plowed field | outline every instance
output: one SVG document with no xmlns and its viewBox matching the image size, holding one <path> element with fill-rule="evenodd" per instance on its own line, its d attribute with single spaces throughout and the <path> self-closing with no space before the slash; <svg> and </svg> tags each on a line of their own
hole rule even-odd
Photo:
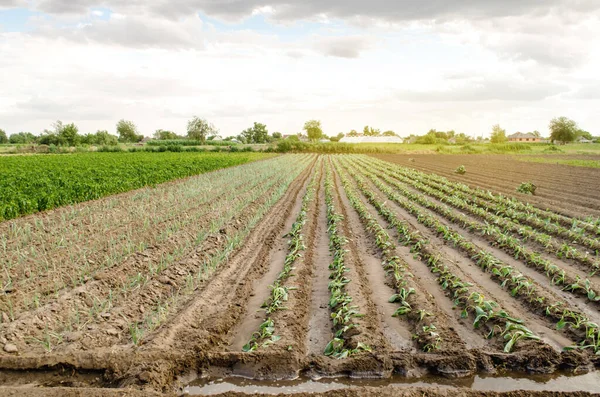
<svg viewBox="0 0 600 397">
<path fill-rule="evenodd" d="M 516 199 L 471 185 L 364 155 L 286 155 L 73 206 L 0 223 L 2 274 L 0 342 L 0 395 L 10 395 L 101 395 L 112 396 L 116 387 L 133 396 L 204 392 L 188 384 L 208 386 L 210 380 L 240 376 L 266 382 L 277 393 L 276 381 L 298 378 L 341 377 L 401 379 L 428 383 L 434 376 L 437 386 L 361 384 L 335 391 L 333 395 L 496 395 L 492 390 L 512 390 L 505 387 L 473 390 L 461 380 L 484 376 L 553 376 L 594 371 L 600 364 L 600 257 L 600 226 L 585 213 L 587 200 L 567 212 L 577 199 L 573 194 L 564 202 L 555 193 L 546 206 L 522 196 Z M 289 389 L 298 394 L 322 389 Z M 239 396 L 258 391 L 239 388 Z M 530 391 L 506 394 L 518 396 L 535 394 Z"/>
</svg>

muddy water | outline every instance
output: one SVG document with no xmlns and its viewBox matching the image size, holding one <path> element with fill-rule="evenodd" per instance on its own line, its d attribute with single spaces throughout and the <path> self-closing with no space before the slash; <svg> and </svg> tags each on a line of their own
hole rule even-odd
<svg viewBox="0 0 600 397">
<path fill-rule="evenodd" d="M 577 391 L 600 392 L 600 370 L 582 375 L 555 374 L 551 375 L 535 375 L 511 374 L 483 376 L 478 375 L 472 378 L 450 379 L 434 377 L 427 377 L 416 379 L 409 379 L 397 376 L 387 379 L 367 379 L 329 378 L 313 379 L 306 377 L 301 377 L 295 380 L 285 381 L 259 381 L 242 378 L 207 378 L 199 379 L 185 388 L 182 392 L 191 395 L 212 395 L 231 391 L 252 394 L 256 393 L 271 394 L 288 394 L 325 391 L 368 386 L 374 387 L 395 386 L 420 387 L 439 387 L 443 388 L 464 387 L 474 390 L 504 392 L 520 390 L 537 391 L 553 391 L 572 392 Z"/>
</svg>

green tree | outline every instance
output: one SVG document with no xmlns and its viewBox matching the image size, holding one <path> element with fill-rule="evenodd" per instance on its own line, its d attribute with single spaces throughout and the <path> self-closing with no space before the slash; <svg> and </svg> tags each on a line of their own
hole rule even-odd
<svg viewBox="0 0 600 397">
<path fill-rule="evenodd" d="M 506 142 L 507 139 L 505 130 L 501 128 L 499 124 L 495 124 L 492 128 L 491 138 L 490 139 L 491 143 L 502 143 Z"/>
<path fill-rule="evenodd" d="M 9 142 L 9 140 L 5 131 L 1 129 L 0 130 L 0 144 L 5 144 Z"/>
<path fill-rule="evenodd" d="M 119 136 L 119 141 L 128 143 L 139 142 L 144 138 L 143 135 L 139 134 L 136 125 L 131 121 L 120 119 L 116 126 L 116 130 Z"/>
<path fill-rule="evenodd" d="M 275 139 L 281 139 L 282 137 L 282 133 L 280 132 L 275 132 L 272 134 L 272 138 Z"/>
<path fill-rule="evenodd" d="M 154 138 L 160 140 L 172 140 L 180 138 L 177 134 L 171 131 L 161 129 L 157 129 L 153 135 Z"/>
<path fill-rule="evenodd" d="M 358 132 L 354 129 L 350 131 L 347 135 L 349 137 L 354 137 L 358 136 Z"/>
<path fill-rule="evenodd" d="M 541 138 L 541 133 L 537 130 L 535 130 L 531 133 L 537 138 Z"/>
<path fill-rule="evenodd" d="M 210 123 L 205 119 L 195 116 L 188 122 L 187 129 L 187 135 L 189 139 L 197 140 L 204 144 L 208 135 L 217 135 L 218 131 L 213 124 Z"/>
<path fill-rule="evenodd" d="M 20 132 L 15 134 L 11 134 L 9 138 L 9 142 L 13 144 L 24 144 L 35 143 L 37 140 L 36 136 L 29 132 Z"/>
<path fill-rule="evenodd" d="M 392 130 L 388 130 L 383 133 L 383 136 L 397 136 L 397 134 L 393 131 Z"/>
<path fill-rule="evenodd" d="M 306 132 L 309 139 L 313 141 L 316 141 L 320 139 L 323 135 L 323 133 L 321 123 L 319 120 L 310 120 L 305 123 L 303 128 Z"/>
<path fill-rule="evenodd" d="M 578 127 L 575 121 L 563 116 L 551 120 L 549 125 L 550 133 L 550 140 L 563 143 L 570 142 L 574 141 L 577 137 Z"/>
<path fill-rule="evenodd" d="M 73 123 L 65 125 L 61 124 L 61 128 L 57 132 L 58 137 L 61 144 L 69 146 L 75 146 L 79 143 L 80 139 L 78 127 Z"/>
<path fill-rule="evenodd" d="M 373 127 L 365 126 L 363 129 L 363 135 L 368 136 L 379 136 L 381 133 L 379 129 L 374 129 Z"/>
<path fill-rule="evenodd" d="M 254 122 L 254 126 L 243 131 L 242 131 L 241 135 L 246 143 L 268 143 L 269 139 L 268 131 L 265 124 L 257 123 L 259 122 Z"/>
<path fill-rule="evenodd" d="M 577 136 L 580 137 L 582 137 L 588 140 L 594 140 L 594 138 L 590 132 L 583 130 L 579 129 L 577 132 Z"/>
</svg>

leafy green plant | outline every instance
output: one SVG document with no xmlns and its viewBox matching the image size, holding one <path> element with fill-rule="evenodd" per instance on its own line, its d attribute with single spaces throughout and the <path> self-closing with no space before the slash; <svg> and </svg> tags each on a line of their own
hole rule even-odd
<svg viewBox="0 0 600 397">
<path fill-rule="evenodd" d="M 537 188 L 536 185 L 531 182 L 522 182 L 516 189 L 517 192 L 525 194 L 535 195 L 535 192 Z"/>
<path fill-rule="evenodd" d="M 457 174 L 458 174 L 462 175 L 466 173 L 466 167 L 463 165 L 459 166 L 454 172 Z"/>
</svg>

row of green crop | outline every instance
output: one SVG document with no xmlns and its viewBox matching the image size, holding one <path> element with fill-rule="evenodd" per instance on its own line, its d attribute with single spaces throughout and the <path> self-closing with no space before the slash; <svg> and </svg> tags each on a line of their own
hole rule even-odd
<svg viewBox="0 0 600 397">
<path fill-rule="evenodd" d="M 540 227 L 570 239 L 569 242 L 561 242 L 554 239 L 550 235 L 540 232 L 529 226 L 522 225 L 511 220 L 513 217 L 506 217 L 494 214 L 493 208 L 488 209 L 483 203 L 473 204 L 466 196 L 456 192 L 451 193 L 448 189 L 434 187 L 427 183 L 423 183 L 421 177 L 408 169 L 396 169 L 392 166 L 385 167 L 382 163 L 381 167 L 387 171 L 389 175 L 439 200 L 477 216 L 485 221 L 540 244 L 548 252 L 560 258 L 573 259 L 588 268 L 592 276 L 600 270 L 600 261 L 595 257 L 581 251 L 571 245 L 578 241 L 589 248 L 597 251 L 600 247 L 600 243 L 597 239 L 579 235 L 571 230 L 563 227 L 554 225 L 538 220 L 532 223 L 541 223 Z M 558 232 L 558 228 L 563 229 Z"/>
<path fill-rule="evenodd" d="M 510 201 L 503 203 L 496 202 L 492 200 L 485 200 L 474 194 L 466 193 L 455 186 L 466 186 L 461 184 L 449 182 L 445 184 L 436 181 L 433 175 L 429 175 L 412 169 L 401 167 L 393 167 L 394 171 L 439 191 L 444 193 L 446 197 L 455 197 L 459 199 L 464 200 L 467 204 L 478 207 L 488 212 L 515 222 L 518 222 L 543 231 L 551 235 L 567 239 L 573 243 L 577 243 L 596 251 L 600 249 L 600 240 L 595 237 L 591 237 L 587 235 L 585 229 L 578 226 L 582 223 L 576 219 L 572 220 L 571 227 L 566 227 L 547 218 L 534 211 L 527 211 L 514 208 Z M 377 162 L 384 167 L 386 164 L 382 162 Z"/>
<path fill-rule="evenodd" d="M 261 324 L 258 331 L 254 332 L 246 345 L 241 349 L 245 352 L 255 351 L 260 347 L 266 347 L 278 341 L 282 337 L 275 335 L 275 322 L 271 315 L 274 312 L 285 309 L 284 305 L 288 300 L 289 292 L 297 287 L 286 286 L 286 282 L 292 275 L 296 261 L 302 256 L 301 251 L 305 250 L 303 230 L 306 223 L 309 206 L 313 202 L 315 195 L 315 186 L 318 180 L 319 168 L 318 164 L 303 198 L 300 210 L 292 226 L 290 231 L 286 236 L 290 237 L 288 244 L 288 252 L 284 260 L 284 266 L 273 284 L 269 286 L 271 292 L 267 300 L 263 303 L 262 307 L 265 311 L 267 315 L 266 319 Z"/>
<path fill-rule="evenodd" d="M 600 219 L 579 219 L 560 214 L 547 209 L 542 209 L 520 200 L 514 197 L 509 197 L 476 187 L 471 187 L 462 183 L 453 182 L 444 177 L 434 174 L 420 173 L 421 177 L 428 180 L 437 182 L 440 184 L 464 193 L 472 197 L 481 199 L 488 203 L 495 204 L 491 208 L 498 214 L 504 215 L 520 221 L 529 221 L 534 216 L 542 222 L 557 226 L 561 225 L 571 230 L 575 233 L 581 236 L 586 236 L 588 232 L 595 236 L 600 236 Z M 374 159 L 372 160 L 381 164 L 384 162 Z M 536 226 L 537 222 L 531 226 Z"/>
<path fill-rule="evenodd" d="M 414 285 L 413 276 L 408 270 L 406 262 L 395 254 L 396 247 L 388 233 L 370 213 L 358 196 L 347 177 L 340 170 L 339 165 L 336 161 L 335 167 L 342 182 L 346 196 L 367 230 L 375 239 L 376 246 L 381 250 L 383 259 L 383 266 L 386 272 L 391 275 L 396 293 L 388 299 L 392 303 L 399 303 L 399 307 L 395 311 L 393 316 L 407 316 L 415 325 L 416 330 L 413 336 L 422 350 L 428 352 L 440 349 L 443 342 L 434 321 L 433 314 L 424 309 L 420 302 L 415 299 L 416 289 L 410 285 Z"/>
<path fill-rule="evenodd" d="M 345 262 L 346 252 L 345 247 L 347 240 L 340 229 L 343 216 L 336 211 L 332 171 L 330 164 L 326 164 L 325 193 L 326 211 L 330 251 L 334 259 L 329 266 L 330 274 L 328 288 L 330 292 L 329 306 L 331 310 L 331 316 L 335 333 L 334 337 L 327 345 L 324 352 L 325 355 L 337 358 L 345 358 L 361 351 L 371 351 L 370 347 L 360 342 L 353 346 L 348 345 L 348 332 L 359 326 L 352 319 L 363 316 L 359 312 L 358 307 L 351 305 L 353 299 L 346 290 L 345 286 L 351 281 L 345 275 L 348 271 Z"/>
<path fill-rule="evenodd" d="M 384 183 L 374 174 L 364 169 L 358 170 L 354 168 L 352 172 L 359 182 L 362 180 L 358 173 L 364 173 L 378 189 L 390 199 L 411 213 L 422 224 L 470 256 L 475 263 L 484 271 L 489 273 L 504 288 L 508 288 L 511 295 L 523 297 L 523 301 L 531 310 L 547 317 L 556 323 L 556 328 L 567 332 L 572 339 L 580 342 L 576 345 L 567 348 L 591 349 L 595 352 L 600 352 L 600 338 L 598 326 L 582 313 L 561 302 L 547 302 L 546 296 L 538 290 L 533 280 L 521 274 L 517 269 L 505 264 L 489 252 L 481 249 L 458 233 L 440 222 L 434 217 L 425 213 L 404 197 L 396 194 L 394 190 Z M 412 235 L 404 231 L 407 224 L 398 223 L 399 234 Z M 430 260 L 437 262 L 439 258 L 434 258 L 430 256 Z M 388 217 L 391 211 L 387 210 Z"/>
<path fill-rule="evenodd" d="M 67 156 L 14 156 L 0 158 L 0 221 L 28 214 L 95 199 L 110 195 L 186 177 L 265 158 L 269 155 L 251 153 L 237 154 L 201 154 L 193 153 L 187 154 L 164 153 L 159 155 L 146 153 L 127 154 L 97 153 L 80 153 Z"/>
<path fill-rule="evenodd" d="M 600 301 L 600 295 L 589 280 L 570 276 L 564 269 L 544 258 L 538 253 L 524 246 L 520 240 L 492 225 L 474 221 L 445 205 L 440 205 L 428 199 L 422 194 L 414 192 L 407 188 L 405 184 L 398 182 L 390 177 L 385 169 L 379 166 L 373 166 L 378 173 L 377 177 L 391 185 L 403 196 L 439 214 L 446 219 L 470 231 L 478 232 L 492 244 L 500 248 L 547 277 L 552 284 L 563 287 L 563 289 L 577 295 L 583 296 L 592 301 Z M 369 162 L 360 162 L 365 165 Z"/>
<path fill-rule="evenodd" d="M 345 161 L 343 165 L 356 182 L 359 189 L 378 212 L 396 231 L 399 237 L 399 242 L 410 247 L 412 253 L 426 264 L 432 273 L 437 274 L 437 280 L 443 290 L 448 290 L 455 305 L 461 309 L 461 317 L 466 318 L 472 315 L 474 328 L 481 329 L 483 325 L 488 330 L 484 332 L 485 337 L 490 339 L 500 335 L 505 341 L 505 351 L 510 352 L 518 341 L 523 339 L 540 340 L 537 336 L 523 325 L 523 320 L 512 317 L 495 302 L 490 300 L 486 300 L 484 295 L 479 292 L 471 290 L 472 285 L 464 281 L 450 270 L 441 254 L 429 245 L 428 241 L 422 237 L 420 233 L 406 222 L 399 220 L 395 213 L 384 205 L 369 188 L 360 175 L 360 171 L 351 168 Z M 407 202 L 407 209 L 411 208 L 411 204 Z"/>
</svg>

